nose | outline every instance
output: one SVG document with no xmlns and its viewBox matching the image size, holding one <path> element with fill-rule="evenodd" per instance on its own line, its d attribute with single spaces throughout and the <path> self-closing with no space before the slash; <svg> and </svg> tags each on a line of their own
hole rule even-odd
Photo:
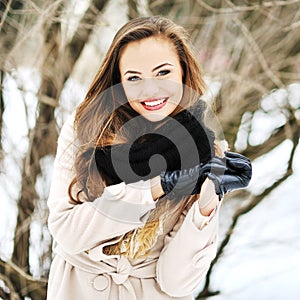
<svg viewBox="0 0 300 300">
<path fill-rule="evenodd" d="M 159 89 L 159 83 L 157 79 L 151 78 L 147 78 L 143 80 L 142 89 L 141 91 L 142 93 L 143 98 L 147 99 L 148 98 L 153 96 L 156 95 Z"/>
</svg>

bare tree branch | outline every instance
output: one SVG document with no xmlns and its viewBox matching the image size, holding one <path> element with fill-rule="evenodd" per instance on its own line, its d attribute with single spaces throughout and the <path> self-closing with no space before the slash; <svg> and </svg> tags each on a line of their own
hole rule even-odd
<svg viewBox="0 0 300 300">
<path fill-rule="evenodd" d="M 267 153 L 283 142 L 283 141 L 287 139 L 286 134 L 285 126 L 282 126 L 273 131 L 272 135 L 263 143 L 255 146 L 248 145 L 246 149 L 240 153 L 248 157 L 252 160 L 261 156 L 266 153 Z"/>
<path fill-rule="evenodd" d="M 11 20 L 14 20 L 15 16 L 16 15 L 12 15 L 11 10 L 17 11 L 23 7 L 23 1 L 8 0 L 10 1 L 4 1 L 0 3 L 1 22 L 0 23 L 0 40 L 1 38 L 0 51 L 1 55 L 0 56 L 0 162 L 2 159 L 2 138 L 3 116 L 5 107 L 4 104 L 3 89 L 4 77 L 4 73 L 6 61 L 6 56 L 12 48 L 15 41 L 17 37 L 18 32 L 17 28 L 11 27 Z M 10 11 L 11 17 L 7 17 Z"/>
<path fill-rule="evenodd" d="M 234 17 L 233 19 L 235 23 L 239 26 L 241 30 L 255 54 L 263 69 L 271 81 L 279 88 L 284 87 L 284 85 L 281 81 L 274 73 L 269 67 L 266 61 L 262 52 L 249 31 L 245 25 L 241 21 Z"/>
<path fill-rule="evenodd" d="M 0 280 L 2 280 L 5 284 L 9 290 L 9 293 L 8 293 L 2 289 L 0 289 L 0 297 L 5 299 L 18 300 L 22 300 L 16 292 L 13 285 L 10 280 L 8 276 L 2 275 L 0 272 Z"/>
<path fill-rule="evenodd" d="M 4 78 L 3 80 L 4 74 L 4 73 L 2 69 L 0 69 L 0 162 L 1 162 L 3 158 L 2 147 L 2 131 L 3 123 L 4 105 L 3 88 L 3 84 Z"/>
<path fill-rule="evenodd" d="M 4 24 L 9 11 L 11 8 L 12 2 L 14 1 L 10 0 L 9 1 L 6 5 L 4 12 L 1 12 L 0 30 L 0 34 L 1 32 Z"/>
<path fill-rule="evenodd" d="M 137 1 L 135 0 L 127 0 L 128 6 L 128 18 L 131 19 L 135 18 L 139 16 L 138 7 Z"/>
<path fill-rule="evenodd" d="M 159 0 L 148 0 L 148 5 L 151 12 L 156 15 L 160 14 L 162 15 L 166 15 L 171 14 L 172 9 L 173 9 L 177 2 L 176 0 L 167 1 Z"/>
<path fill-rule="evenodd" d="M 258 10 L 264 8 L 270 8 L 277 7 L 286 6 L 298 3 L 300 3 L 300 1 L 299 0 L 279 1 L 263 1 L 260 3 L 252 5 L 243 6 L 239 6 L 235 5 L 231 2 L 232 6 L 231 8 L 216 8 L 208 4 L 203 0 L 197 0 L 198 3 L 206 9 L 214 13 L 221 14 L 230 14 L 238 12 L 244 12 Z"/>
<path fill-rule="evenodd" d="M 296 29 L 300 27 L 300 21 L 296 21 L 298 22 L 295 22 L 290 25 L 285 27 L 284 30 L 284 31 L 288 32 L 292 30 Z"/>
<path fill-rule="evenodd" d="M 35 291 L 35 294 L 38 295 L 38 299 L 45 299 L 46 295 L 45 292 L 45 288 L 47 284 L 47 279 L 38 279 L 33 277 L 25 272 L 11 261 L 6 262 L 0 259 L 0 274 L 3 274 L 2 277 L 10 291 L 11 299 L 20 299 L 27 295 L 30 292 Z M 21 286 L 24 287 L 20 290 L 16 290 L 15 286 Z"/>
<path fill-rule="evenodd" d="M 287 124 L 288 129 L 293 143 L 293 147 L 291 151 L 288 164 L 287 169 L 284 175 L 270 186 L 264 190 L 261 194 L 257 195 L 248 195 L 249 200 L 248 203 L 234 213 L 231 225 L 229 227 L 225 235 L 225 237 L 222 241 L 220 245 L 215 258 L 212 263 L 208 272 L 203 290 L 199 294 L 196 299 L 197 300 L 203 299 L 220 293 L 220 291 L 210 291 L 210 278 L 214 267 L 217 263 L 223 253 L 225 248 L 229 242 L 231 238 L 238 221 L 240 217 L 249 212 L 254 208 L 267 196 L 284 182 L 288 178 L 293 174 L 293 170 L 292 166 L 296 149 L 299 143 L 300 125 L 298 125 L 294 115 L 291 115 L 290 121 Z"/>
</svg>

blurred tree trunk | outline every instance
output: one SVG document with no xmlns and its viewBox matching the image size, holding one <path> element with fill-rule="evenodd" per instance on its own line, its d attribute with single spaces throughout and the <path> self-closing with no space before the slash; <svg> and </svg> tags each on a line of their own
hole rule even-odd
<svg viewBox="0 0 300 300">
<path fill-rule="evenodd" d="M 3 89 L 4 75 L 6 70 L 7 60 L 7 55 L 13 46 L 18 34 L 18 24 L 22 16 L 18 13 L 23 7 L 23 0 L 4 0 L 0 2 L 0 12 L 1 16 L 0 29 L 0 41 L 1 39 L 0 48 L 0 54 L 1 52 L 0 61 L 0 162 L 2 159 L 2 132 L 3 114 L 5 109 L 3 95 Z"/>
<path fill-rule="evenodd" d="M 0 69 L 0 162 L 1 162 L 3 158 L 2 147 L 2 126 L 3 122 L 4 104 L 3 90 L 3 86 L 4 78 L 3 80 L 4 74 L 4 73 L 2 69 Z"/>
<path fill-rule="evenodd" d="M 44 62 L 42 68 L 42 81 L 39 93 L 38 115 L 35 126 L 31 133 L 31 140 L 23 167 L 20 197 L 18 204 L 18 213 L 12 260 L 12 264 L 22 270 L 22 272 L 8 272 L 6 274 L 19 297 L 23 299 L 26 295 L 36 300 L 45 299 L 46 291 L 45 281 L 36 281 L 34 286 L 28 284 L 28 280 L 24 279 L 24 274 L 30 274 L 29 263 L 30 231 L 31 219 L 35 209 L 38 198 L 35 188 L 37 177 L 41 173 L 40 162 L 41 158 L 46 156 L 55 154 L 57 136 L 54 112 L 59 100 L 64 85 L 70 76 L 76 62 L 89 38 L 100 11 L 105 7 L 107 1 L 95 1 L 90 4 L 83 17 L 78 28 L 70 42 L 65 45 L 61 45 L 61 13 L 64 8 L 65 2 L 58 2 L 52 16 L 46 16 L 51 20 L 59 20 L 48 25 L 48 20 L 44 20 L 44 30 L 45 34 L 44 49 Z M 1 271 L 8 269 L 4 267 Z"/>
</svg>

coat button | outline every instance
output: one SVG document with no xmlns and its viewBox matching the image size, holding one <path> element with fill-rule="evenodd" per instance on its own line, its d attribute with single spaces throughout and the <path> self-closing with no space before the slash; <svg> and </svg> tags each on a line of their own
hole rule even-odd
<svg viewBox="0 0 300 300">
<path fill-rule="evenodd" d="M 93 285 L 96 290 L 101 291 L 107 288 L 108 287 L 108 283 L 109 283 L 107 278 L 103 275 L 100 275 L 96 277 L 93 281 Z"/>
</svg>

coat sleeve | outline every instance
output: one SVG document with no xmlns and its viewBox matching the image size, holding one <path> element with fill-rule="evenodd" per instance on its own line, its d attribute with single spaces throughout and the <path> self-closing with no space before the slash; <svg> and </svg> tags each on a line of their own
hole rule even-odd
<svg viewBox="0 0 300 300">
<path fill-rule="evenodd" d="M 152 198 L 150 185 L 150 181 L 142 181 L 132 184 L 121 183 L 114 186 L 106 187 L 102 195 L 93 202 L 86 202 L 75 205 L 70 202 L 70 198 L 68 194 L 68 188 L 70 183 L 74 176 L 73 165 L 76 151 L 75 132 L 73 128 L 74 116 L 71 116 L 65 123 L 62 128 L 58 141 L 57 153 L 55 158 L 49 197 L 47 202 L 49 209 L 48 226 L 55 243 L 68 253 L 73 254 L 82 252 L 90 249 L 119 236 L 135 228 L 144 224 L 150 211 L 155 207 L 155 203 Z"/>
<path fill-rule="evenodd" d="M 216 208 L 209 217 L 205 217 L 200 214 L 197 200 L 188 211 L 184 211 L 181 216 L 179 221 L 165 239 L 165 244 L 157 264 L 157 279 L 162 291 L 173 297 L 182 297 L 192 294 L 199 286 L 206 275 L 212 261 L 216 256 L 218 236 L 218 223 L 220 204 Z"/>
</svg>

